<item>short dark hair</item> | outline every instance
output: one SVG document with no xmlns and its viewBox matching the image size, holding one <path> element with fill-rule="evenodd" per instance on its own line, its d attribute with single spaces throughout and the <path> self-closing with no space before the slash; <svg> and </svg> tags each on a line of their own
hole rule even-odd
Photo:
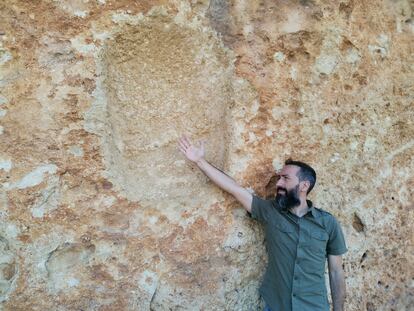
<svg viewBox="0 0 414 311">
<path fill-rule="evenodd" d="M 297 178 L 298 176 L 300 182 L 304 180 L 309 181 L 310 185 L 309 190 L 308 188 L 307 195 L 312 190 L 316 182 L 316 173 L 314 169 L 312 167 L 305 163 L 300 161 L 296 161 L 291 159 L 289 159 L 285 161 L 285 165 L 292 165 L 297 166 L 300 168 L 297 174 Z"/>
</svg>

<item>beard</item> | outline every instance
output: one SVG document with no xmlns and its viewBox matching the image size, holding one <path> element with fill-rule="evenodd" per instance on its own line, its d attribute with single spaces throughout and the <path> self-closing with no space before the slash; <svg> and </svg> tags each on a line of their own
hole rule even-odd
<svg viewBox="0 0 414 311">
<path fill-rule="evenodd" d="M 277 204 L 282 208 L 284 209 L 288 209 L 293 208 L 300 205 L 301 202 L 299 198 L 299 185 L 296 186 L 296 187 L 288 191 L 287 189 L 280 187 L 276 188 L 277 194 L 277 195 L 275 199 Z M 279 190 L 283 190 L 286 192 L 283 194 L 279 193 Z"/>
</svg>

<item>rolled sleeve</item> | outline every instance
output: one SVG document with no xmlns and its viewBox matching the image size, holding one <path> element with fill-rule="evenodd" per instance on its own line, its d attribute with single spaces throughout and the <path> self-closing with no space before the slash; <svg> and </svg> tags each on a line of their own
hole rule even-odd
<svg viewBox="0 0 414 311">
<path fill-rule="evenodd" d="M 251 214 L 252 218 L 264 223 L 268 222 L 268 221 L 270 217 L 270 210 L 272 207 L 272 201 L 268 200 L 265 200 L 260 198 L 255 195 L 253 195 L 252 205 Z"/>
<path fill-rule="evenodd" d="M 327 254 L 330 255 L 341 255 L 347 252 L 347 248 L 343 232 L 339 223 L 335 218 L 336 217 L 332 217 L 332 221 L 331 228 L 327 245 Z"/>
</svg>

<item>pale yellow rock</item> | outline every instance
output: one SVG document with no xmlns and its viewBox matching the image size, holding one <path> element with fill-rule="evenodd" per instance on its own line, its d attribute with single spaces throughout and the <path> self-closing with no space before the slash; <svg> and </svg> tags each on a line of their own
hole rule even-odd
<svg viewBox="0 0 414 311">
<path fill-rule="evenodd" d="M 229 195 L 222 192 L 180 154 L 175 141 L 185 132 L 195 140 L 207 139 L 207 158 L 251 191 L 270 198 L 274 194 L 275 172 L 289 156 L 314 165 L 319 178 L 311 197 L 316 205 L 334 214 L 343 226 L 349 250 L 344 256 L 347 290 L 346 310 L 410 310 L 414 304 L 413 292 L 414 264 L 413 234 L 414 108 L 414 3 L 408 0 L 274 1 L 97 0 L 41 1 L 4 0 L 0 7 L 0 310 L 261 310 L 258 289 L 266 260 L 262 230 Z"/>
</svg>

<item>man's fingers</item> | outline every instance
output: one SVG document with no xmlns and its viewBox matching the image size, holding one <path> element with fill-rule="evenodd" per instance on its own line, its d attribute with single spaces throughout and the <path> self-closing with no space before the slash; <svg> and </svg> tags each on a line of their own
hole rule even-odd
<svg viewBox="0 0 414 311">
<path fill-rule="evenodd" d="M 186 144 L 187 148 L 191 146 L 191 142 L 187 136 L 183 135 L 182 139 L 185 144 Z"/>
<path fill-rule="evenodd" d="M 180 149 L 184 150 L 184 153 L 188 148 L 188 146 L 181 140 L 180 139 L 179 144 Z"/>
<path fill-rule="evenodd" d="M 181 136 L 178 140 L 179 143 L 187 147 L 187 144 L 184 138 L 184 136 Z"/>
<path fill-rule="evenodd" d="M 186 154 L 186 151 L 183 147 L 179 146 L 178 145 L 179 150 L 184 154 Z"/>
<path fill-rule="evenodd" d="M 188 148 L 189 147 L 187 143 L 186 142 L 182 136 L 179 140 L 179 144 L 185 148 Z"/>
</svg>

